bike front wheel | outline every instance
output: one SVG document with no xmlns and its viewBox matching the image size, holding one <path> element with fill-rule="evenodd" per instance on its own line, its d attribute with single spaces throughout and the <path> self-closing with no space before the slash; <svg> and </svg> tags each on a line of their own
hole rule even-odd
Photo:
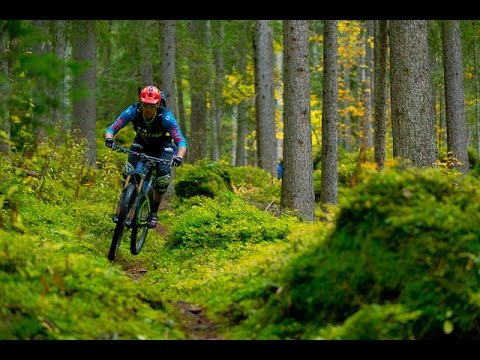
<svg viewBox="0 0 480 360">
<path fill-rule="evenodd" d="M 135 187 L 134 184 L 130 184 L 122 191 L 122 195 L 120 199 L 120 213 L 117 220 L 111 244 L 108 255 L 108 259 L 112 261 L 114 260 L 118 251 L 124 232 L 126 224 L 127 216 L 130 207 L 132 202 L 133 195 L 135 191 Z"/>
<path fill-rule="evenodd" d="M 135 255 L 139 254 L 143 247 L 148 233 L 149 228 L 147 226 L 151 210 L 150 207 L 150 199 L 148 195 L 141 195 L 138 204 L 136 213 L 134 219 L 132 222 L 132 230 L 131 235 L 130 248 L 131 254 Z"/>
</svg>

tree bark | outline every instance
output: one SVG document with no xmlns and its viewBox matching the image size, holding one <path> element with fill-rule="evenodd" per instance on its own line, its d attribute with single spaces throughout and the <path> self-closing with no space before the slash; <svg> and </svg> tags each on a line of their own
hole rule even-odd
<svg viewBox="0 0 480 360">
<path fill-rule="evenodd" d="M 56 139 L 57 146 L 65 142 L 65 135 L 69 129 L 69 117 L 66 109 L 69 102 L 66 89 L 69 78 L 66 72 L 67 51 L 66 53 L 67 45 L 65 24 L 65 20 L 50 20 L 50 31 L 53 43 L 53 50 L 58 59 L 60 68 L 59 70 L 64 80 L 59 82 L 55 87 L 52 94 L 56 105 L 52 110 L 53 112 L 51 116 L 53 123 L 57 130 Z"/>
<path fill-rule="evenodd" d="M 0 136 L 0 153 L 6 155 L 10 155 L 10 147 L 9 143 L 11 136 L 11 128 L 8 107 L 8 99 L 10 96 L 10 92 L 9 73 L 7 57 L 5 56 L 7 52 L 9 36 L 6 27 L 6 20 L 1 20 L 0 23 L 4 29 L 0 34 L 0 77 L 3 81 L 0 81 L 0 131 L 4 132 Z"/>
<path fill-rule="evenodd" d="M 205 48 L 204 44 L 206 27 L 205 20 L 189 21 L 188 26 L 189 30 L 193 37 L 191 57 L 190 58 L 190 83 L 191 105 L 189 150 L 189 158 L 193 164 L 197 160 L 206 158 L 208 153 L 207 150 L 207 117 L 206 89 L 205 84 L 208 83 L 206 77 L 208 73 Z"/>
<path fill-rule="evenodd" d="M 284 168 L 281 195 L 281 206 L 296 211 L 301 218 L 308 221 L 315 220 L 315 202 L 313 184 L 313 171 L 310 106 L 310 82 L 308 36 L 308 22 L 304 20 L 284 20 L 283 25 L 285 59 L 284 90 L 284 133 L 285 137 L 283 163 Z"/>
<path fill-rule="evenodd" d="M 474 66 L 475 88 L 475 111 L 476 117 L 475 115 L 476 135 L 477 133 L 476 142 L 477 156 L 480 156 L 480 108 L 478 104 L 480 94 L 478 76 L 477 53 L 477 45 L 476 38 L 474 35 L 473 40 L 473 54 Z M 474 19 L 473 23 L 474 33 L 476 33 L 476 22 Z"/>
<path fill-rule="evenodd" d="M 153 54 L 151 46 L 152 41 L 151 40 L 152 34 L 153 20 L 140 20 L 142 21 L 135 20 L 136 26 L 138 33 L 138 47 L 140 59 L 140 72 L 141 86 L 142 88 L 149 85 L 154 85 L 152 54 Z"/>
<path fill-rule="evenodd" d="M 247 113 L 246 115 L 247 107 L 246 100 L 242 98 L 238 104 L 237 121 L 237 140 L 235 162 L 235 166 L 243 166 L 247 165 L 247 158 L 246 141 L 248 132 Z M 247 44 L 245 36 L 240 36 L 238 47 L 239 57 L 238 64 L 241 81 L 246 81 L 247 69 Z M 244 24 L 241 31 L 246 32 L 246 24 Z"/>
<path fill-rule="evenodd" d="M 321 202 L 324 211 L 328 211 L 326 204 L 337 205 L 338 201 L 338 117 L 337 113 L 338 105 L 338 33 L 336 20 L 325 20 L 324 33 L 324 71 L 323 96 L 322 125 L 322 146 L 321 179 Z"/>
<path fill-rule="evenodd" d="M 88 67 L 84 72 L 75 77 L 73 88 L 75 92 L 73 99 L 73 107 L 74 129 L 78 129 L 80 138 L 86 139 L 88 143 L 88 151 L 86 156 L 89 166 L 96 168 L 96 69 L 96 25 L 95 20 L 75 20 L 73 23 L 73 35 L 72 40 L 73 60 L 82 63 L 87 63 Z"/>
<path fill-rule="evenodd" d="M 461 45 L 460 24 L 458 20 L 444 20 L 442 23 L 442 37 L 445 77 L 444 75 L 445 89 L 446 111 L 447 133 L 447 148 L 450 157 L 456 158 L 454 167 L 463 173 L 467 173 L 469 169 L 468 152 L 468 140 L 464 96 L 462 47 Z"/>
<path fill-rule="evenodd" d="M 161 60 L 160 71 L 160 88 L 164 93 L 167 106 L 176 117 L 175 82 L 175 64 L 176 66 L 175 51 L 176 47 L 175 40 L 175 32 L 176 20 L 159 20 L 160 36 L 160 44 L 161 52 L 160 56 Z M 174 191 L 175 167 L 172 167 L 171 172 L 171 181 L 162 200 L 166 203 L 170 203 L 174 196 Z"/>
<path fill-rule="evenodd" d="M 175 39 L 175 34 L 176 20 L 160 20 L 161 46 L 160 86 L 165 95 L 167 102 L 167 107 L 176 115 L 175 83 Z"/>
<path fill-rule="evenodd" d="M 374 159 L 378 170 L 382 170 L 385 166 L 386 148 L 386 113 L 387 91 L 388 35 L 388 20 L 375 20 L 375 26 L 374 69 Z"/>
<path fill-rule="evenodd" d="M 366 23 L 365 60 L 363 91 L 364 97 L 364 103 L 365 113 L 363 126 L 364 140 L 364 148 L 370 148 L 373 146 L 372 125 L 372 99 L 374 91 L 373 72 L 373 45 L 371 44 L 371 40 L 374 35 L 373 24 L 374 20 L 367 20 Z"/>
<path fill-rule="evenodd" d="M 213 53 L 215 72 L 212 97 L 212 110 L 213 116 L 212 123 L 212 127 L 215 131 L 212 137 L 212 160 L 217 161 L 221 158 L 222 142 L 222 135 L 223 131 L 222 127 L 223 105 L 223 96 L 222 92 L 224 72 L 224 57 L 223 53 L 224 35 L 224 21 L 214 21 L 212 25 L 214 43 L 212 49 Z"/>
<path fill-rule="evenodd" d="M 390 56 L 391 68 L 391 89 L 393 134 L 394 156 L 398 157 L 400 168 L 405 168 L 410 166 L 425 167 L 433 167 L 437 159 L 437 154 L 435 134 L 435 115 L 433 109 L 433 104 L 429 68 L 427 29 L 427 20 L 391 20 L 391 52 Z"/>
<path fill-rule="evenodd" d="M 274 177 L 276 176 L 276 168 L 277 162 L 276 147 L 275 109 L 274 86 L 274 64 L 273 41 L 273 30 L 269 24 L 269 20 L 256 20 L 255 61 L 255 85 L 256 93 L 255 97 L 256 101 L 257 133 L 257 147 L 259 167 L 267 171 Z"/>
</svg>

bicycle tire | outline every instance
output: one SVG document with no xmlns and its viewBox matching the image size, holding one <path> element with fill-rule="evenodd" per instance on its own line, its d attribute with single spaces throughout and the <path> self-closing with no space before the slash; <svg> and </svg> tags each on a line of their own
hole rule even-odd
<svg viewBox="0 0 480 360">
<path fill-rule="evenodd" d="M 134 219 L 132 223 L 132 230 L 130 242 L 130 252 L 134 255 L 138 255 L 142 249 L 144 245 L 149 229 L 147 225 L 149 219 L 150 211 L 150 199 L 148 195 L 142 194 L 139 200 Z"/>
<path fill-rule="evenodd" d="M 126 216 L 128 213 L 129 207 L 131 206 L 133 195 L 135 192 L 135 184 L 130 184 L 122 191 L 122 195 L 120 199 L 120 211 L 113 235 L 111 244 L 108 255 L 108 259 L 112 261 L 114 260 L 118 251 L 122 238 L 126 224 Z"/>
</svg>

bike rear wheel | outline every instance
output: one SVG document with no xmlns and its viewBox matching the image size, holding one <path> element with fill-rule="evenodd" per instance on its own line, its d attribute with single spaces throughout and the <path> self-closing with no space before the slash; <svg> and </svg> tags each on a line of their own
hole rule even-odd
<svg viewBox="0 0 480 360">
<path fill-rule="evenodd" d="M 146 239 L 149 229 L 147 225 L 149 218 L 151 209 L 150 208 L 150 204 L 151 204 L 149 196 L 145 195 L 141 195 L 138 204 L 137 209 L 134 220 L 132 223 L 132 231 L 131 235 L 130 248 L 131 254 L 135 255 L 139 254 L 142 249 Z"/>
<path fill-rule="evenodd" d="M 124 232 L 126 224 L 127 216 L 129 209 L 131 205 L 133 196 L 135 192 L 135 188 L 134 184 L 130 184 L 122 191 L 122 195 L 120 199 L 120 213 L 117 220 L 111 244 L 108 255 L 108 259 L 112 261 L 114 260 L 118 251 Z"/>
</svg>

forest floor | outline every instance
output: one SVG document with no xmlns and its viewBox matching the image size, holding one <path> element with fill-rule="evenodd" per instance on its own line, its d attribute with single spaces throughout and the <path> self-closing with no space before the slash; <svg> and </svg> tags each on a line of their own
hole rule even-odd
<svg viewBox="0 0 480 360">
<path fill-rule="evenodd" d="M 180 325 L 186 336 L 186 340 L 224 340 L 217 333 L 219 326 L 218 324 L 208 319 L 205 315 L 205 309 L 199 306 L 184 301 L 179 299 L 172 304 L 176 310 L 176 314 L 171 314 L 176 318 Z M 132 262 L 124 263 L 123 262 L 122 267 L 125 272 L 132 280 L 137 281 L 141 280 L 148 270 L 142 262 L 133 260 Z M 164 236 L 168 228 L 160 224 L 157 224 L 156 230 L 160 236 Z"/>
</svg>

